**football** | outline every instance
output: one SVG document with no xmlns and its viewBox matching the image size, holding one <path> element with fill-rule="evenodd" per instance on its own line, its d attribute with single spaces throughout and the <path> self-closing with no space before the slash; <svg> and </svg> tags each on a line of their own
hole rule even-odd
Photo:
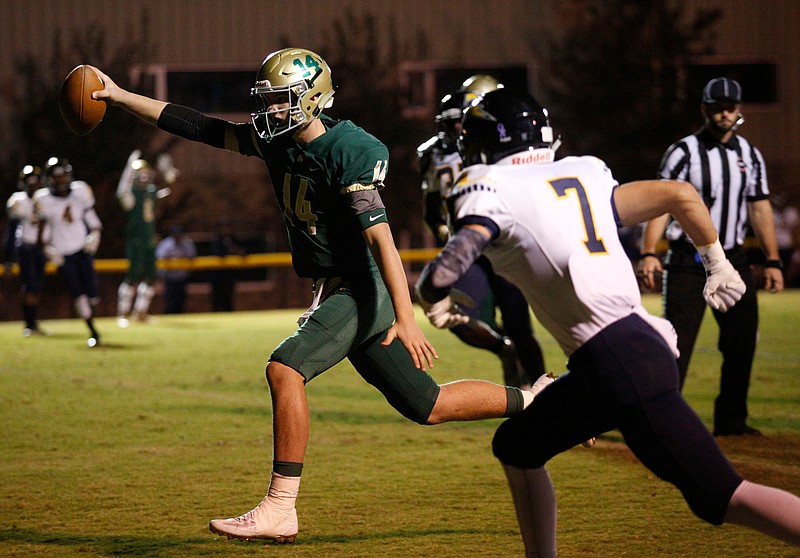
<svg viewBox="0 0 800 558">
<path fill-rule="evenodd" d="M 79 65 L 70 72 L 62 84 L 59 95 L 59 106 L 62 117 L 70 130 L 81 137 L 93 131 L 102 120 L 106 110 L 106 102 L 91 99 L 92 92 L 103 89 L 104 85 L 95 71 L 87 65 Z"/>
</svg>

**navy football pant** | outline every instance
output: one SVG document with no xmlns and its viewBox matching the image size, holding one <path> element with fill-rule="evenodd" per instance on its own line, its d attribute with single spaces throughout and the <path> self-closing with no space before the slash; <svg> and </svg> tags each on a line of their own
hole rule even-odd
<svg viewBox="0 0 800 558">
<path fill-rule="evenodd" d="M 679 393 L 676 361 L 664 339 L 639 316 L 631 315 L 607 327 L 573 354 L 568 363 L 569 371 L 540 393 L 526 410 L 500 424 L 493 441 L 494 454 L 505 464 L 522 468 L 539 468 L 556 455 L 586 440 L 616 428 L 621 432 L 627 444 L 644 465 L 661 478 L 675 485 L 681 491 L 694 514 L 711 523 L 721 525 L 731 496 L 742 480 L 722 453 L 706 427 Z"/>
</svg>

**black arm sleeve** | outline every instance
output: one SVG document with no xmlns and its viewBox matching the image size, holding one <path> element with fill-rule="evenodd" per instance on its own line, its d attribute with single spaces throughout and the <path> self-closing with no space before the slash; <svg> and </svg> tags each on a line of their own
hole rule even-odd
<svg viewBox="0 0 800 558">
<path fill-rule="evenodd" d="M 166 105 L 159 117 L 157 124 L 160 129 L 190 140 L 205 143 L 216 148 L 225 148 L 225 128 L 228 123 L 224 120 L 208 116 L 191 108 L 170 103 Z"/>
<path fill-rule="evenodd" d="M 489 241 L 484 235 L 472 229 L 463 228 L 451 238 L 435 259 L 428 263 L 421 273 L 417 283 L 417 290 L 420 296 L 428 303 L 434 303 L 444 298 L 450 293 L 451 287 L 469 268 L 478 258 Z"/>
</svg>

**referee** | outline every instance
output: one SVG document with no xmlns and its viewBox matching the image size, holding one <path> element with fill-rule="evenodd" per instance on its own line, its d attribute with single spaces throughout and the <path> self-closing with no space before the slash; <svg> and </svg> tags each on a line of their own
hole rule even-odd
<svg viewBox="0 0 800 558">
<path fill-rule="evenodd" d="M 745 121 L 741 113 L 742 90 L 738 81 L 721 77 L 710 80 L 705 86 L 700 107 L 705 123 L 699 131 L 671 145 L 664 155 L 659 171 L 660 178 L 684 180 L 693 184 L 708 208 L 726 255 L 745 281 L 747 289 L 742 299 L 726 313 L 711 310 L 719 327 L 718 347 L 722 354 L 720 389 L 714 408 L 714 436 L 761 435 L 759 431 L 747 424 L 747 400 L 758 327 L 758 311 L 755 280 L 742 246 L 749 223 L 766 257 L 764 273 L 765 287 L 769 292 L 780 292 L 784 285 L 776 239 L 764 160 L 759 150 L 735 131 Z M 680 385 L 684 383 L 690 359 L 706 306 L 702 294 L 705 281 L 704 268 L 690 240 L 675 221 L 665 215 L 647 222 L 642 241 L 642 258 L 639 265 L 646 287 L 655 288 L 654 276 L 662 270 L 662 264 L 654 251 L 664 233 L 670 245 L 663 266 L 663 315 L 673 324 L 678 336 Z"/>
</svg>

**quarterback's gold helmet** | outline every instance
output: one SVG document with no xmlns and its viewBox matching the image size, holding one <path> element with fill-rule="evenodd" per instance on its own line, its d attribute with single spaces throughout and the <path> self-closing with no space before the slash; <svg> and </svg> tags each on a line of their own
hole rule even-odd
<svg viewBox="0 0 800 558">
<path fill-rule="evenodd" d="M 323 109 L 332 106 L 334 90 L 329 66 L 320 56 L 309 50 L 301 48 L 286 48 L 268 55 L 262 64 L 250 93 L 256 100 L 257 111 L 251 114 L 252 120 L 256 130 L 261 138 L 268 139 L 305 125 L 320 115 Z M 275 105 L 288 103 L 288 108 L 275 108 Z M 283 112 L 287 113 L 285 118 L 274 116 Z"/>
</svg>

